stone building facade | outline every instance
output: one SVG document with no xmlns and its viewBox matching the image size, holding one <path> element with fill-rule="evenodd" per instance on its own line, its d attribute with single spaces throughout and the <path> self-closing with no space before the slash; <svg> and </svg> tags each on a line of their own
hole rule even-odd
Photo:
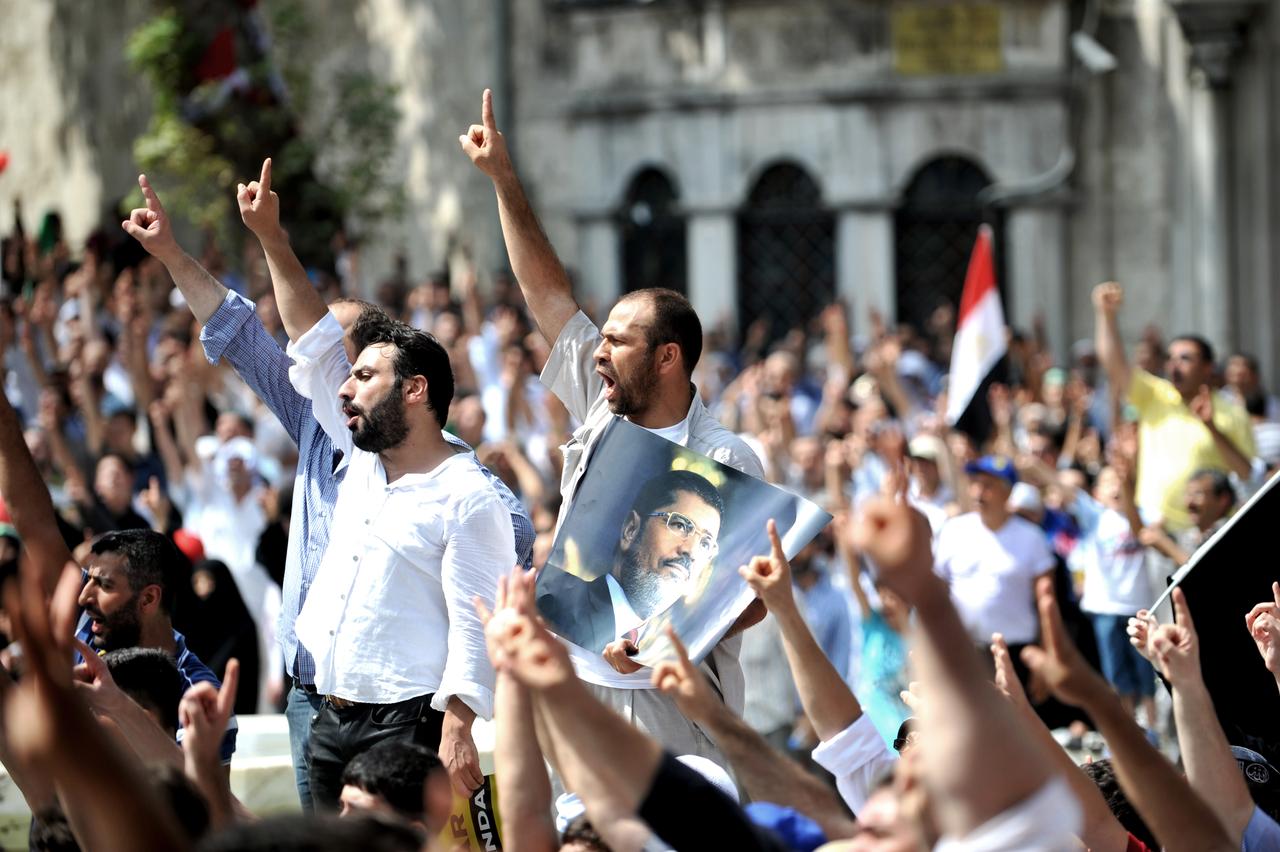
<svg viewBox="0 0 1280 852">
<path fill-rule="evenodd" d="M 1091 333 L 1090 287 L 1116 277 L 1130 288 L 1124 331 L 1135 338 L 1145 323 L 1204 333 L 1221 346 L 1257 352 L 1273 385 L 1280 372 L 1274 325 L 1280 294 L 1276 289 L 1277 100 L 1280 13 L 1261 0 L 658 0 L 491 0 L 467 5 L 445 0 L 310 0 L 324 37 L 303 48 L 318 80 L 354 63 L 399 84 L 403 120 L 398 146 L 409 204 L 405 218 L 369 234 L 364 283 L 370 289 L 400 252 L 420 276 L 461 248 L 491 269 L 504 261 L 489 187 L 457 151 L 457 135 L 478 118 L 479 90 L 494 87 L 501 121 L 550 235 L 577 276 L 584 297 L 603 306 L 627 288 L 661 282 L 685 289 L 705 318 L 739 331 L 754 319 L 785 322 L 838 295 L 852 305 L 857 328 L 864 330 L 868 308 L 919 324 L 939 302 L 956 297 L 976 226 L 985 220 L 996 229 L 1001 282 L 1011 323 L 1026 328 L 1039 318 L 1058 352 Z M 91 228 L 104 204 L 133 180 L 127 142 L 145 123 L 145 92 L 118 57 L 125 35 L 152 7 L 143 0 L 129 0 L 108 20 L 75 1 L 0 2 L 10 27 L 3 80 L 0 143 L 16 154 L 0 182 L 0 199 L 22 194 L 31 210 L 60 206 L 73 237 Z M 1076 33 L 1085 33 L 1115 60 L 1080 61 Z"/>
</svg>

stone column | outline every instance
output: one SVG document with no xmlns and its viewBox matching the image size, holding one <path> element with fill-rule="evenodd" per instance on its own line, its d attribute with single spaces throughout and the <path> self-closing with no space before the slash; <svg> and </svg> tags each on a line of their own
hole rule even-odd
<svg viewBox="0 0 1280 852">
<path fill-rule="evenodd" d="M 602 320 L 622 292 L 619 237 L 617 227 L 612 217 L 601 215 L 583 218 L 579 224 L 580 241 L 579 246 L 580 266 L 576 282 L 577 298 L 584 306 L 593 308 Z"/>
<path fill-rule="evenodd" d="M 1005 285 L 1008 315 L 1005 322 L 1028 333 L 1038 317 L 1043 321 L 1051 352 L 1063 363 L 1069 348 L 1065 217 L 1061 205 L 1041 204 L 1010 208 L 1006 214 L 1005 239 L 1005 267 L 1009 280 Z"/>
<path fill-rule="evenodd" d="M 703 208 L 687 210 L 688 295 L 705 329 L 723 324 L 732 334 L 736 334 L 738 327 L 736 216 L 732 209 Z"/>
<path fill-rule="evenodd" d="M 849 307 L 852 331 L 858 335 L 869 335 L 868 311 L 873 308 L 878 309 L 890 324 L 896 319 L 896 267 L 894 253 L 894 219 L 892 209 L 887 205 L 868 205 L 839 209 L 836 230 L 836 293 Z"/>
<path fill-rule="evenodd" d="M 1194 266 L 1191 272 L 1195 326 L 1219 348 L 1236 345 L 1234 311 L 1238 291 L 1233 252 L 1231 160 L 1233 126 L 1230 117 L 1230 89 L 1234 59 L 1244 45 L 1243 32 L 1253 14 L 1265 5 L 1264 0 L 1168 0 L 1190 48 L 1190 73 L 1192 85 L 1188 94 L 1187 131 L 1187 166 L 1190 172 L 1189 229 L 1193 239 Z"/>
</svg>

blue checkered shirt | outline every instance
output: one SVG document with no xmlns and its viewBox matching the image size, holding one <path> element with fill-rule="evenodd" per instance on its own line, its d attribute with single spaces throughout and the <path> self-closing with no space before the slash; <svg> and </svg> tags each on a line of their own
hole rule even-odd
<svg viewBox="0 0 1280 852">
<path fill-rule="evenodd" d="M 277 634 L 289 674 L 305 685 L 314 684 L 315 664 L 311 654 L 297 641 L 295 622 L 322 561 L 345 467 L 337 471 L 341 456 L 312 414 L 312 402 L 295 391 L 287 374 L 292 361 L 261 323 L 253 303 L 231 291 L 200 332 L 207 359 L 215 365 L 223 356 L 281 422 L 299 449 L 283 589 L 283 599 Z M 535 534 L 527 512 L 518 499 L 496 476 L 481 466 L 511 514 L 516 555 L 527 570 L 531 565 Z M 448 441 L 470 451 L 468 444 L 445 432 Z"/>
</svg>

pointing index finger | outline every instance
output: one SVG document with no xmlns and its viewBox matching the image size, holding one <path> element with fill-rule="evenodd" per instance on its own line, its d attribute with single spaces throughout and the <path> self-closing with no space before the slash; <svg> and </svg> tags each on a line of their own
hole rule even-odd
<svg viewBox="0 0 1280 852">
<path fill-rule="evenodd" d="M 775 520 L 771 518 L 767 524 L 767 530 L 771 545 L 774 558 L 781 559 L 785 559 L 785 555 L 783 551 Z"/>
<path fill-rule="evenodd" d="M 492 91 L 486 88 L 483 93 L 482 98 L 482 122 L 486 130 L 490 132 L 496 132 L 496 128 L 492 105 Z"/>
<path fill-rule="evenodd" d="M 259 194 L 264 195 L 270 193 L 271 185 L 272 159 L 269 157 L 264 160 L 262 167 L 259 183 Z"/>
<path fill-rule="evenodd" d="M 146 203 L 147 209 L 156 212 L 162 212 L 163 208 L 158 197 L 145 174 L 139 174 L 138 181 Z"/>
</svg>

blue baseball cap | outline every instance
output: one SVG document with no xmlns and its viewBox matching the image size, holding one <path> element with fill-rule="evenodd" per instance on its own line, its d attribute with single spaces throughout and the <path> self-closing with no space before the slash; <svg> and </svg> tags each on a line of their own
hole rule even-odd
<svg viewBox="0 0 1280 852">
<path fill-rule="evenodd" d="M 744 809 L 752 822 L 775 833 L 785 844 L 787 848 L 796 852 L 811 852 L 827 842 L 826 836 L 816 822 L 792 808 L 766 802 L 751 802 Z"/>
<path fill-rule="evenodd" d="M 1001 455 L 988 455 L 966 464 L 965 469 L 966 474 L 986 474 L 1006 480 L 1011 486 L 1017 484 L 1019 479 L 1014 463 L 1009 457 Z"/>
</svg>

